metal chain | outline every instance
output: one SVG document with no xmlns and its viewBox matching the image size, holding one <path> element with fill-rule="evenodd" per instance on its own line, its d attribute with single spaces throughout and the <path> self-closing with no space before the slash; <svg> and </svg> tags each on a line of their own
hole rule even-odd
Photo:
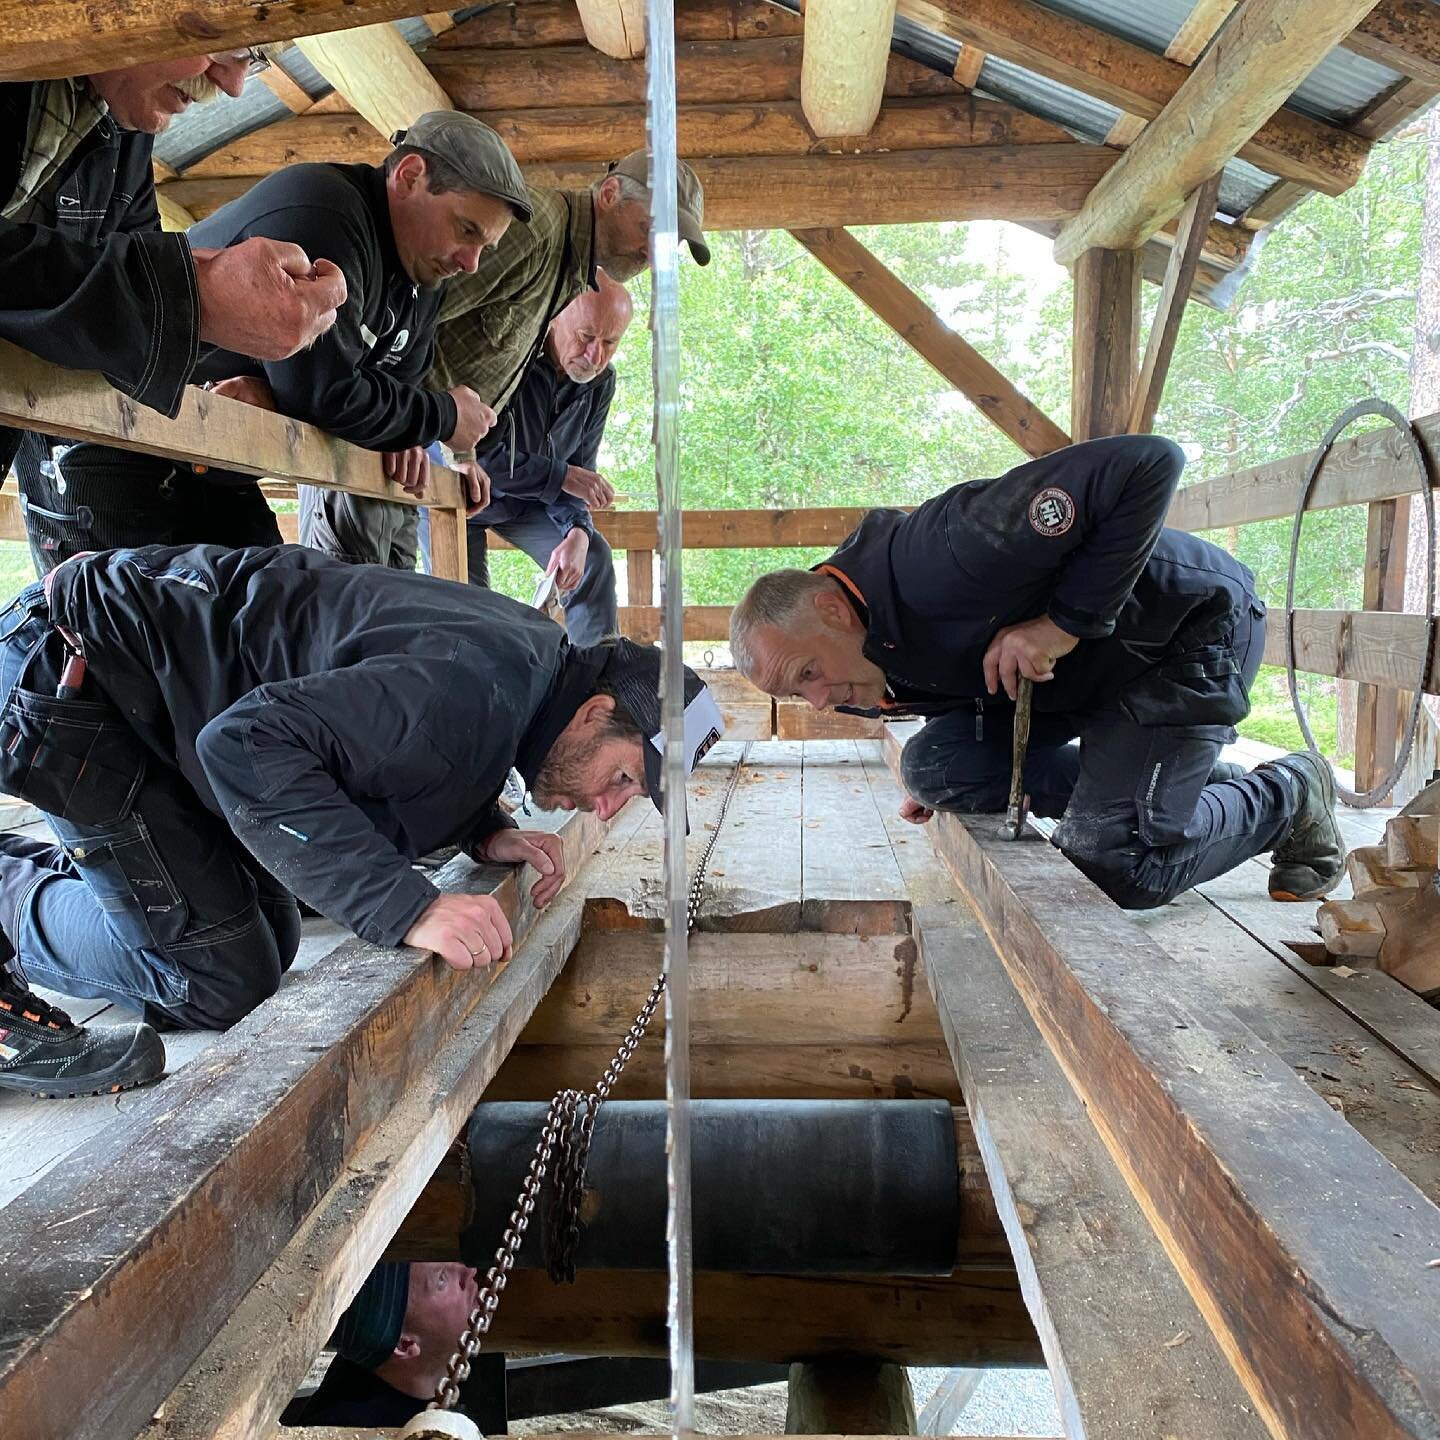
<svg viewBox="0 0 1440 1440">
<path fill-rule="evenodd" d="M 662 971 L 592 1093 L 566 1088 L 552 1098 L 525 1178 L 491 1266 L 468 1317 L 466 1327 L 429 1404 L 430 1409 L 453 1409 L 490 1326 L 528 1228 L 555 1151 L 560 1151 L 554 1174 L 557 1197 L 551 1235 L 551 1277 L 573 1280 L 586 1166 L 596 1117 L 645 1034 L 664 993 L 666 978 Z M 747 742 L 731 773 L 713 828 L 693 873 L 687 896 L 687 930 L 693 930 L 698 920 L 706 871 L 752 744 Z M 563 1252 L 563 1265 L 556 1260 L 557 1240 Z"/>
</svg>

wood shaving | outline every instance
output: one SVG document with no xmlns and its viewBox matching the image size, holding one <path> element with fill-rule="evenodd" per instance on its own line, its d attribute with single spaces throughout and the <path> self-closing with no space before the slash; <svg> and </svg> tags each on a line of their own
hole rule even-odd
<svg viewBox="0 0 1440 1440">
<path fill-rule="evenodd" d="M 1163 1342 L 1164 1348 L 1173 1349 L 1180 1347 L 1189 1341 L 1191 1337 L 1189 1332 L 1185 1330 L 1181 1330 L 1167 1341 Z"/>
<path fill-rule="evenodd" d="M 1344 965 L 1337 965 L 1329 968 L 1331 968 L 1331 973 L 1339 978 L 1349 978 L 1361 973 L 1355 969 Z"/>
</svg>

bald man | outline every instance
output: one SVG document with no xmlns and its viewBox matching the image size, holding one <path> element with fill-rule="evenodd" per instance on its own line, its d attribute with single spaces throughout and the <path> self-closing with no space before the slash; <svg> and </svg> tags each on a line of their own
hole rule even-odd
<svg viewBox="0 0 1440 1440">
<path fill-rule="evenodd" d="M 473 584 L 489 586 L 486 532 L 491 528 L 553 575 L 572 644 L 593 645 L 617 629 L 616 592 L 611 548 L 594 527 L 591 514 L 612 503 L 615 489 L 597 470 L 598 454 L 615 387 L 614 354 L 632 318 L 633 305 L 625 288 L 599 269 L 596 290 L 586 290 L 568 304 L 549 325 L 543 345 L 477 458 L 491 479 L 491 503 L 469 521 L 469 575 Z"/>
</svg>

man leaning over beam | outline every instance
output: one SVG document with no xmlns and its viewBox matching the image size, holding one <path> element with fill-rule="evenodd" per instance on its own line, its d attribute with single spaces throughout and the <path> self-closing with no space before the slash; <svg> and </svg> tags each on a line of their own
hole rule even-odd
<svg viewBox="0 0 1440 1440">
<path fill-rule="evenodd" d="M 231 251 L 193 249 L 189 237 L 161 231 L 151 160 L 154 137 L 192 103 L 240 93 L 248 74 L 268 63 L 258 52 L 242 50 L 150 63 L 73 78 L 0 84 L 0 270 L 6 282 L 0 304 L 0 336 L 58 365 L 99 371 L 126 396 L 174 417 L 203 342 L 264 359 L 280 359 L 307 344 L 331 325 L 345 297 L 345 276 L 324 261 L 313 264 L 301 247 L 258 239 Z M 0 478 L 8 469 L 23 440 L 36 468 L 47 458 L 45 437 L 0 428 Z"/>
<path fill-rule="evenodd" d="M 0 1060 L 0 1086 L 46 1095 L 89 1093 L 154 1078 L 155 1061 L 98 1072 L 77 1026 L 47 1027 L 48 1010 L 25 1032 L 14 1015 L 15 979 L 74 995 L 142 1004 L 151 1023 L 180 1028 L 226 1028 L 274 993 L 300 942 L 297 898 L 376 945 L 426 948 L 461 970 L 509 957 L 512 933 L 493 896 L 440 893 L 410 862 L 447 844 L 459 844 L 474 860 L 534 866 L 533 901 L 546 905 L 566 879 L 559 837 L 520 830 L 496 804 L 512 764 L 543 808 L 589 810 L 605 821 L 642 792 L 660 805 L 659 650 L 620 639 L 578 648 L 542 613 L 490 591 L 399 570 L 357 566 L 295 546 L 269 549 L 141 548 L 73 558 L 21 592 L 0 620 L 0 789 L 42 809 L 60 844 L 0 833 L 0 929 L 9 945 L 10 1056 Z M 686 772 L 724 729 L 710 692 L 686 670 Z"/>
<path fill-rule="evenodd" d="M 777 571 L 758 580 L 731 616 L 734 662 L 749 679 L 774 696 L 872 714 L 930 717 L 902 752 L 903 818 L 922 824 L 938 811 L 1004 812 L 1010 783 L 1016 687 L 1023 676 L 1036 686 L 1024 784 L 1036 815 L 1060 819 L 1054 843 L 1123 908 L 1153 908 L 1261 853 L 1271 854 L 1270 895 L 1281 900 L 1313 900 L 1333 889 L 1342 875 L 1344 846 L 1334 815 L 1335 783 L 1325 760 L 1303 752 L 1267 762 L 1248 774 L 1218 758 L 1249 708 L 1248 692 L 1263 657 L 1266 614 L 1249 571 L 1219 547 L 1162 525 L 1185 462 L 1177 445 L 1157 437 L 1132 435 L 1074 445 L 994 478 L 959 484 L 909 513 L 873 510 L 829 560 L 809 571 Z"/>
<path fill-rule="evenodd" d="M 227 250 L 262 238 L 296 244 L 338 266 L 349 278 L 349 293 L 334 326 L 317 343 L 288 358 L 257 363 L 223 348 L 205 356 L 195 372 L 222 393 L 309 423 L 357 445 L 384 452 L 384 471 L 410 492 L 421 493 L 429 476 L 424 447 L 439 438 L 472 445 L 493 421 L 493 414 L 467 386 L 440 393 L 426 388 L 439 306 L 448 276 L 472 268 L 512 223 L 529 215 L 521 173 L 497 133 L 459 112 L 433 112 L 419 117 L 381 165 L 320 163 L 289 166 L 270 175 L 188 232 L 193 240 Z M 155 543 L 279 544 L 281 531 L 254 477 L 93 444 L 79 444 L 56 453 L 48 472 L 19 467 L 33 549 L 50 565 L 83 550 Z M 342 492 L 321 492 L 329 497 L 340 551 L 352 559 L 368 559 L 372 544 L 386 548 L 389 535 L 371 536 L 362 527 L 373 511 Z M 311 493 L 302 487 L 302 531 Z"/>
<path fill-rule="evenodd" d="M 591 519 L 591 510 L 603 510 L 614 501 L 614 487 L 595 469 L 616 383 L 612 359 L 633 315 L 633 303 L 625 287 L 597 268 L 595 290 L 584 290 L 550 323 L 542 349 L 528 369 L 495 434 L 488 436 L 478 458 L 491 483 L 490 505 L 471 517 L 468 526 L 468 559 L 470 583 L 488 586 L 487 530 L 491 528 L 552 574 L 564 612 L 566 630 L 576 644 L 595 643 L 619 629 L 612 550 Z M 422 546 L 428 562 L 428 511 L 421 521 Z"/>
</svg>

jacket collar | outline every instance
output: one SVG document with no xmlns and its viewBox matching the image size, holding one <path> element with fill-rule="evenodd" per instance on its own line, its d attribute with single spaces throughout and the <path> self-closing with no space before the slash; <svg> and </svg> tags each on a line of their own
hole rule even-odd
<svg viewBox="0 0 1440 1440">
<path fill-rule="evenodd" d="M 564 192 L 569 212 L 564 263 L 568 268 L 566 289 L 573 297 L 585 289 L 596 289 L 596 271 L 594 205 L 593 196 L 589 190 Z"/>
<path fill-rule="evenodd" d="M 386 180 L 383 166 L 366 166 L 362 181 L 362 189 L 371 210 L 384 273 L 388 281 L 397 281 L 414 286 L 404 268 L 396 245 L 390 213 Z"/>
</svg>

